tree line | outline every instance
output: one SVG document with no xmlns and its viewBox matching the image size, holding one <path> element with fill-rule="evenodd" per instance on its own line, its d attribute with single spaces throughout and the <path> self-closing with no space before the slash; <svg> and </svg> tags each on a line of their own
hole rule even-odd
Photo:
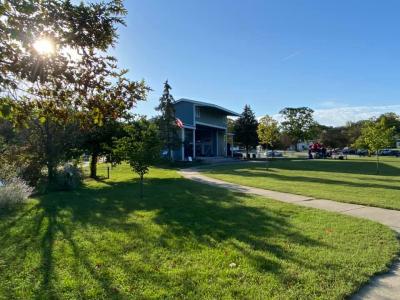
<svg viewBox="0 0 400 300">
<path fill-rule="evenodd" d="M 352 147 L 356 149 L 363 149 L 368 150 L 370 154 L 374 153 L 377 154 L 380 149 L 386 148 L 395 147 L 395 138 L 400 136 L 400 116 L 392 112 L 385 113 L 376 118 L 354 122 L 349 122 L 344 126 L 335 127 L 318 124 L 314 119 L 313 115 L 314 111 L 310 108 L 306 107 L 290 108 L 285 108 L 280 111 L 281 119 L 281 123 L 268 115 L 262 117 L 258 120 L 248 104 L 246 105 L 240 117 L 235 120 L 230 120 L 228 125 L 229 131 L 235 134 L 235 141 L 244 148 L 248 155 L 249 150 L 259 145 L 269 149 L 287 149 L 293 145 L 297 151 L 297 144 L 301 142 L 317 141 L 323 144 L 327 147 L 334 148 Z"/>
</svg>

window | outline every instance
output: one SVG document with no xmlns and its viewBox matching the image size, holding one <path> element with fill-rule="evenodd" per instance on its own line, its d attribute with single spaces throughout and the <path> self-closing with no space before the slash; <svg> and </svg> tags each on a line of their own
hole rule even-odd
<svg viewBox="0 0 400 300">
<path fill-rule="evenodd" d="M 196 107 L 196 118 L 200 118 L 200 107 Z"/>
</svg>

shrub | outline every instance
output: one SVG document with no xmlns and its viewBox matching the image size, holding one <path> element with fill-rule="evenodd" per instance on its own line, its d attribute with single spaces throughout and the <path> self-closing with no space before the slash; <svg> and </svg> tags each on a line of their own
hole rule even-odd
<svg viewBox="0 0 400 300">
<path fill-rule="evenodd" d="M 61 190 L 72 190 L 76 188 L 81 185 L 83 178 L 82 172 L 81 171 L 78 167 L 71 164 L 65 164 L 64 166 L 57 171 L 56 189 Z"/>
<path fill-rule="evenodd" d="M 4 183 L 12 179 L 17 177 L 17 169 L 15 165 L 13 164 L 11 164 L 2 160 L 0 160 L 0 182 L 3 182 L 3 186 L 4 184 Z"/>
<path fill-rule="evenodd" d="M 28 185 L 22 180 L 18 178 L 14 178 L 7 181 L 0 181 L 0 208 L 8 208 L 25 202 L 32 193 L 34 189 Z"/>
</svg>

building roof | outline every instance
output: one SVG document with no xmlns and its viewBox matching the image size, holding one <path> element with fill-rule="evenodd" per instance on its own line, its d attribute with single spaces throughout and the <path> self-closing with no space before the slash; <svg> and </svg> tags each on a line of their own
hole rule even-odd
<svg viewBox="0 0 400 300">
<path fill-rule="evenodd" d="M 214 108 L 215 109 L 219 110 L 225 113 L 229 116 L 239 116 L 241 115 L 237 113 L 222 107 L 211 103 L 207 103 L 205 102 L 199 101 L 183 98 L 182 98 L 178 100 L 174 103 L 185 102 L 191 103 L 197 106 Z"/>
</svg>

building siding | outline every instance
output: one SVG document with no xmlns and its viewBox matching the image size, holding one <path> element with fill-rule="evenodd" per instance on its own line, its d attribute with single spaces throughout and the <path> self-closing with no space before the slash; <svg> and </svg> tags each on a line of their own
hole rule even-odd
<svg viewBox="0 0 400 300">
<path fill-rule="evenodd" d="M 194 126 L 193 122 L 194 118 L 193 112 L 194 114 L 194 108 L 192 103 L 184 102 L 180 102 L 175 104 L 175 113 L 176 117 L 180 119 L 185 125 Z"/>
<path fill-rule="evenodd" d="M 199 122 L 216 126 L 226 128 L 227 124 L 227 116 L 223 113 L 219 111 L 212 108 L 203 107 L 199 106 L 198 109 L 200 109 L 200 115 L 199 119 L 196 115 L 196 122 Z"/>
<path fill-rule="evenodd" d="M 226 132 L 227 124 L 227 115 L 230 115 L 230 112 L 218 107 L 208 106 L 193 102 L 183 100 L 176 103 L 174 105 L 176 117 L 181 120 L 186 128 L 185 130 L 193 130 L 193 128 L 197 128 L 196 132 L 200 130 L 208 130 L 211 135 L 211 141 L 199 141 L 200 148 L 202 148 L 202 155 L 219 156 L 227 156 Z M 182 160 L 182 147 L 179 147 L 173 151 L 174 160 Z M 204 149 L 206 146 L 211 148 L 211 153 L 207 151 L 207 155 L 205 154 Z M 193 144 L 193 139 L 191 136 L 191 140 L 186 142 Z M 201 113 L 197 117 L 196 109 Z"/>
</svg>

